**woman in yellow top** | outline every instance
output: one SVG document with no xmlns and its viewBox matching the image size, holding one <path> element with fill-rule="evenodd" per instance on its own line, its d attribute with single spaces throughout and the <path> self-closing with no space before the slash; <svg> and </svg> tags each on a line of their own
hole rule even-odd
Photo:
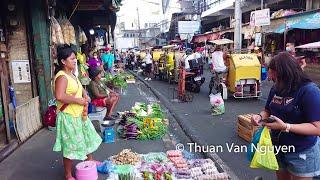
<svg viewBox="0 0 320 180">
<path fill-rule="evenodd" d="M 62 151 L 63 155 L 63 160 L 66 180 L 75 180 L 72 176 L 72 160 L 93 160 L 91 153 L 97 150 L 102 141 L 101 137 L 97 133 L 88 117 L 82 117 L 84 109 L 88 102 L 88 98 L 80 82 L 73 73 L 76 66 L 76 62 L 77 60 L 74 51 L 69 47 L 65 47 L 58 48 L 58 65 L 55 72 L 55 97 L 57 101 L 57 108 L 58 112 L 56 122 L 57 125 L 56 140 L 53 150 L 56 151 Z"/>
</svg>

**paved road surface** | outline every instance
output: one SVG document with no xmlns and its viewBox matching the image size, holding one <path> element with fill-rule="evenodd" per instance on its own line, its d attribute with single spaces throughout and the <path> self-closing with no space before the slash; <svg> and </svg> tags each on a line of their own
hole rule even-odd
<svg viewBox="0 0 320 180">
<path fill-rule="evenodd" d="M 210 106 L 208 94 L 208 80 L 210 75 L 209 72 L 205 72 L 206 81 L 203 85 L 200 93 L 194 95 L 193 102 L 187 103 L 180 103 L 172 101 L 172 105 L 178 114 L 184 117 L 183 119 L 192 130 L 196 134 L 192 134 L 199 137 L 209 145 L 216 147 L 216 152 L 220 157 L 234 172 L 240 180 L 248 180 L 253 179 L 258 176 L 260 176 L 264 179 L 275 179 L 274 173 L 262 170 L 254 170 L 249 168 L 249 162 L 247 161 L 245 152 L 228 152 L 227 143 L 230 147 L 232 145 L 244 146 L 248 144 L 248 143 L 237 136 L 236 127 L 237 116 L 241 114 L 260 112 L 264 106 L 268 95 L 268 92 L 273 83 L 269 82 L 264 82 L 262 86 L 263 95 L 261 99 L 228 99 L 225 103 L 226 113 L 220 116 L 212 116 L 210 110 Z M 169 100 L 172 100 L 172 87 L 177 86 L 167 84 L 169 83 L 156 80 L 146 82 L 154 89 L 155 89 L 163 95 Z M 218 146 L 223 146 L 223 152 L 221 152 Z"/>
</svg>

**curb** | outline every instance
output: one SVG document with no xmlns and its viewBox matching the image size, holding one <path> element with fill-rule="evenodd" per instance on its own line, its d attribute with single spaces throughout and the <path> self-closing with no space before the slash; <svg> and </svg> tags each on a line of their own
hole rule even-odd
<svg viewBox="0 0 320 180">
<path fill-rule="evenodd" d="M 195 132 L 184 120 L 183 122 L 183 117 L 178 114 L 175 113 L 176 111 L 175 107 L 172 104 L 172 103 L 167 100 L 167 98 L 154 88 L 150 86 L 150 84 L 145 81 L 135 73 L 131 71 L 128 71 L 147 86 L 161 102 L 169 111 L 175 119 L 180 126 L 183 131 L 186 135 L 188 137 L 189 137 L 192 142 L 196 143 L 201 146 L 203 146 L 207 144 L 197 136 L 196 137 Z M 221 171 L 226 172 L 232 180 L 239 180 L 239 179 L 235 174 L 222 160 L 216 153 L 207 152 L 209 153 L 203 153 L 206 158 L 209 158 L 219 165 L 219 167 L 216 167 Z"/>
</svg>

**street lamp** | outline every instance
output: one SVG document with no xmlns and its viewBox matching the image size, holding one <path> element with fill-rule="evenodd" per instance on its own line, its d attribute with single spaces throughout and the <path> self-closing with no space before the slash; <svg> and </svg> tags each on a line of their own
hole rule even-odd
<svg viewBox="0 0 320 180">
<path fill-rule="evenodd" d="M 94 29 L 90 29 L 89 31 L 90 35 L 94 35 Z"/>
<path fill-rule="evenodd" d="M 93 36 L 95 32 L 94 29 L 90 29 L 89 31 L 90 37 L 91 44 L 90 42 L 91 47 L 93 47 Z"/>
</svg>

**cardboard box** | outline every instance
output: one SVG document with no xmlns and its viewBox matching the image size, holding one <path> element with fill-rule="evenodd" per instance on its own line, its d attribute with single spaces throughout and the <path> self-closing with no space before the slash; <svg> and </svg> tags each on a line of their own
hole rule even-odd
<svg viewBox="0 0 320 180">
<path fill-rule="evenodd" d="M 242 138 L 248 142 L 251 142 L 251 140 L 255 132 L 259 127 L 251 124 L 251 116 L 254 114 L 243 114 L 245 115 L 240 115 L 238 116 L 237 129 L 238 136 Z"/>
</svg>

